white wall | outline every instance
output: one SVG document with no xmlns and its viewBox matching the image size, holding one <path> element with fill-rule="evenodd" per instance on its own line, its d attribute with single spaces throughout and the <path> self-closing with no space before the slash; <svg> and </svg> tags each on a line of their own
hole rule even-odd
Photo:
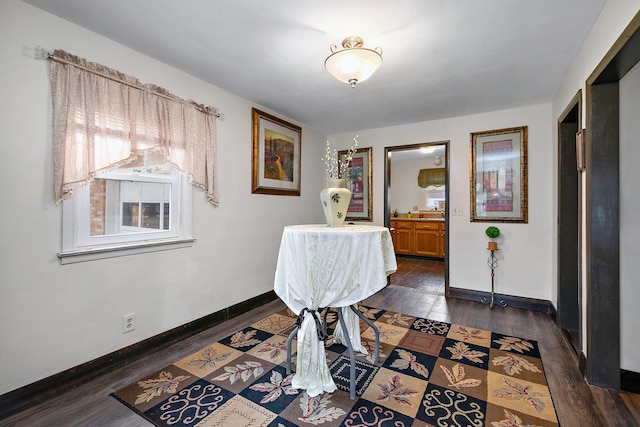
<svg viewBox="0 0 640 427">
<path fill-rule="evenodd" d="M 418 160 L 394 160 L 392 154 L 391 181 L 390 201 L 391 207 L 391 211 L 397 209 L 399 213 L 406 213 L 410 211 L 416 214 L 421 204 L 421 199 L 424 191 L 418 184 L 418 176 L 421 169 L 441 168 L 445 165 L 436 166 L 431 158 L 426 158 Z M 414 208 L 418 205 L 418 209 Z"/>
<path fill-rule="evenodd" d="M 324 183 L 324 172 L 321 160 L 326 137 L 303 126 L 301 197 L 251 195 L 251 103 L 245 100 L 17 0 L 5 0 L 0 5 L 0 79 L 4 93 L 0 105 L 0 180 L 2 184 L 0 210 L 0 376 L 0 394 L 67 369 L 271 290 L 282 229 L 285 224 L 323 222 L 318 195 Z M 47 61 L 32 59 L 33 48 L 39 45 L 49 49 L 59 48 L 138 77 L 141 81 L 160 85 L 178 96 L 221 108 L 225 118 L 218 122 L 218 170 L 220 206 L 215 208 L 207 203 L 203 194 L 194 189 L 194 247 L 62 266 L 56 255 L 60 248 L 61 207 L 54 204 L 51 137 L 51 103 Z M 122 315 L 137 312 L 137 330 L 122 335 Z"/>
<path fill-rule="evenodd" d="M 358 131 L 360 146 L 373 146 L 373 222 L 382 226 L 384 213 L 384 147 L 449 140 L 450 210 L 461 207 L 464 216 L 450 216 L 449 236 L 450 287 L 483 291 L 491 291 L 490 273 L 486 264 L 488 253 L 486 249 L 488 239 L 484 233 L 488 223 L 470 222 L 469 159 L 470 133 L 480 131 L 528 125 L 528 178 L 529 224 L 497 224 L 503 234 L 500 238 L 499 265 L 496 271 L 496 292 L 512 295 L 549 300 L 555 285 L 555 279 L 550 270 L 552 246 L 556 243 L 551 232 L 555 218 L 550 199 L 554 191 L 554 185 L 551 177 L 553 153 L 552 134 L 554 130 L 550 104 L 521 108 L 378 129 Z M 350 133 L 330 135 L 330 140 L 342 145 L 347 144 L 354 136 Z"/>
<path fill-rule="evenodd" d="M 598 19 L 591 29 L 589 35 L 555 97 L 552 104 L 552 112 L 553 120 L 557 120 L 577 92 L 582 88 L 583 98 L 583 109 L 582 113 L 583 127 L 586 127 L 586 110 L 587 106 L 584 98 L 586 94 L 586 81 L 636 14 L 640 11 L 640 0 L 609 0 L 603 9 Z M 583 222 L 582 249 L 583 269 L 581 273 L 583 286 L 582 295 L 588 295 L 586 276 L 586 238 L 584 225 L 586 210 L 584 203 L 586 199 L 586 192 L 585 177 L 582 173 L 583 203 L 583 217 L 575 220 Z M 582 332 L 583 352 L 588 356 L 588 348 L 586 347 L 587 301 L 583 300 L 581 304 L 582 308 Z M 637 310 L 627 311 L 625 307 L 621 306 L 623 322 L 630 322 L 637 325 L 640 321 L 640 314 Z M 553 278 L 557 277 L 557 247 L 555 243 L 553 247 L 552 268 Z M 557 133 L 553 132 L 553 164 L 557 164 Z M 551 201 L 553 205 L 553 211 L 557 213 L 557 188 L 553 188 L 554 195 Z M 633 345 L 634 351 L 640 352 L 640 341 L 636 339 Z M 554 285 L 552 300 L 555 304 L 557 300 L 557 290 Z M 554 182 L 557 182 L 557 168 L 553 168 L 552 173 Z M 554 220 L 552 232 L 555 236 L 558 231 Z"/>
<path fill-rule="evenodd" d="M 621 368 L 629 371 L 640 372 L 640 342 L 637 329 L 640 319 L 637 312 L 638 303 L 640 299 L 640 289 L 638 285 L 640 274 L 640 266 L 637 262 L 640 258 L 640 227 L 638 227 L 638 212 L 640 212 L 640 193 L 636 184 L 640 181 L 640 168 L 638 168 L 638 159 L 640 159 L 640 145 L 637 138 L 640 133 L 640 124 L 637 119 L 640 112 L 640 65 L 639 64 L 620 81 L 620 299 L 621 321 Z"/>
</svg>

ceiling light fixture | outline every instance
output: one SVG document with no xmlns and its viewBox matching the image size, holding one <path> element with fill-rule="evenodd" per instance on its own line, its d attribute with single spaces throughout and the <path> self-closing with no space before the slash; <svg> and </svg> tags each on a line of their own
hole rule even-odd
<svg viewBox="0 0 640 427">
<path fill-rule="evenodd" d="M 353 88 L 358 83 L 366 80 L 382 65 L 382 49 L 377 46 L 374 50 L 361 47 L 364 43 L 362 38 L 355 36 L 345 38 L 342 42 L 343 50 L 338 50 L 336 45 L 331 45 L 331 50 L 332 54 L 325 60 L 325 67 L 330 74 L 340 81 L 349 84 Z"/>
<path fill-rule="evenodd" d="M 424 154 L 430 154 L 436 151 L 435 147 L 431 146 L 427 146 L 429 147 L 422 147 L 420 148 L 420 152 Z"/>
</svg>

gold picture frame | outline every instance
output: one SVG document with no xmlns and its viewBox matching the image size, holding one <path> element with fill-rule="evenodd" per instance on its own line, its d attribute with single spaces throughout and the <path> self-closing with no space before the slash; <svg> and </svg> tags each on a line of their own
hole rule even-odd
<svg viewBox="0 0 640 427">
<path fill-rule="evenodd" d="M 252 107 L 252 138 L 253 142 L 252 157 L 252 193 L 261 194 L 299 196 L 300 192 L 301 168 L 301 128 L 260 110 Z"/>
<path fill-rule="evenodd" d="M 528 223 L 528 187 L 527 154 L 528 126 L 516 127 L 471 133 L 471 163 L 470 180 L 471 222 L 505 222 Z"/>
<path fill-rule="evenodd" d="M 352 155 L 352 160 L 345 170 L 345 176 L 340 177 L 345 180 L 346 187 L 351 190 L 352 195 L 345 221 L 372 221 L 372 147 L 358 148 L 356 152 Z M 344 163 L 348 150 L 343 150 L 338 152 L 338 158 L 340 163 Z"/>
</svg>

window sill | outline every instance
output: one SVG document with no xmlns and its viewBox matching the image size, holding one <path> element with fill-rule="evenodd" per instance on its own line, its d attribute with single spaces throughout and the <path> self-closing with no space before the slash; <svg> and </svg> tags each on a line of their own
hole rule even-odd
<svg viewBox="0 0 640 427">
<path fill-rule="evenodd" d="M 132 244 L 86 249 L 57 253 L 62 265 L 117 257 L 168 250 L 192 247 L 193 243 L 196 239 L 192 238 L 182 238 L 152 242 L 136 243 Z"/>
</svg>

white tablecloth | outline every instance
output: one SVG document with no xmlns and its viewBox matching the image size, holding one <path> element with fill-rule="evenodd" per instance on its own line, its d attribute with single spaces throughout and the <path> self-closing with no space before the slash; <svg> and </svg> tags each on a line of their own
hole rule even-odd
<svg viewBox="0 0 640 427">
<path fill-rule="evenodd" d="M 309 396 L 315 396 L 323 392 L 333 392 L 336 388 L 329 372 L 324 349 L 324 342 L 319 340 L 314 315 L 320 320 L 317 309 L 328 307 L 347 307 L 363 300 L 377 292 L 386 285 L 388 275 L 396 271 L 397 265 L 391 237 L 387 227 L 354 225 L 332 228 L 324 225 L 297 225 L 285 227 L 280 246 L 274 284 L 275 292 L 293 312 L 299 315 L 305 308 L 313 312 L 306 311 L 297 335 L 297 368 L 292 383 L 292 387 L 306 389 Z M 347 309 L 343 313 L 347 322 L 354 350 L 361 351 L 359 339 L 359 321 L 354 313 Z"/>
</svg>

